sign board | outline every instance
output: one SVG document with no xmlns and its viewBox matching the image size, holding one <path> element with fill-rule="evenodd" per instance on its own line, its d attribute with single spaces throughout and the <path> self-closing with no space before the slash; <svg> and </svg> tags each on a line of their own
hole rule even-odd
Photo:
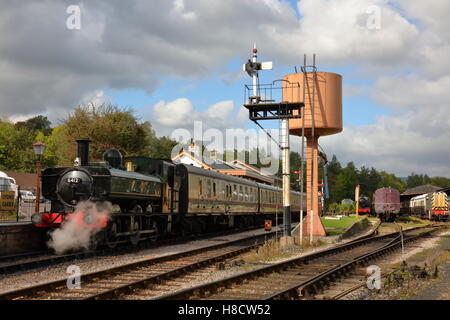
<svg viewBox="0 0 450 320">
<path fill-rule="evenodd" d="M 0 201 L 0 213 L 9 212 L 15 212 L 16 206 L 15 196 L 15 192 L 13 191 L 3 191 L 5 192 L 1 192 Z"/>
</svg>

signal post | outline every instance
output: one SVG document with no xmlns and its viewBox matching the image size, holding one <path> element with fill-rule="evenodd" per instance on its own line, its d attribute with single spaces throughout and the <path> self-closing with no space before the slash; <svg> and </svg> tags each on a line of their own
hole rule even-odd
<svg viewBox="0 0 450 320">
<path fill-rule="evenodd" d="M 259 80 L 258 71 L 272 69 L 272 62 L 265 62 L 261 63 L 257 62 L 257 50 L 255 45 L 252 51 L 252 59 L 243 65 L 243 70 L 247 72 L 252 78 L 253 82 L 252 86 L 245 85 L 246 93 L 244 106 L 249 110 L 249 119 L 255 122 L 261 128 L 276 142 L 270 134 L 260 125 L 258 121 L 267 120 L 280 120 L 280 128 L 279 147 L 281 151 L 282 165 L 283 197 L 283 225 L 284 229 L 283 234 L 282 243 L 286 244 L 294 242 L 291 236 L 291 212 L 290 189 L 290 162 L 289 119 L 300 118 L 300 109 L 305 105 L 300 100 L 300 85 L 286 80 L 275 80 L 270 84 L 260 85 Z M 287 102 L 284 98 L 287 91 L 299 98 L 295 101 Z M 277 94 L 280 100 L 277 102 Z M 293 113 L 297 110 L 297 114 Z"/>
</svg>

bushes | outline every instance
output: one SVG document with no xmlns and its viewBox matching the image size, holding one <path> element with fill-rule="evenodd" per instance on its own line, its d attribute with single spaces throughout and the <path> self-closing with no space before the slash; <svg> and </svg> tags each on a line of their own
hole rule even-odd
<svg viewBox="0 0 450 320">
<path fill-rule="evenodd" d="M 333 202 L 335 203 L 331 203 L 328 207 L 328 213 L 337 214 L 344 214 L 349 215 L 347 214 L 355 213 L 355 208 L 354 204 L 350 203 L 338 204 L 340 203 Z"/>
</svg>

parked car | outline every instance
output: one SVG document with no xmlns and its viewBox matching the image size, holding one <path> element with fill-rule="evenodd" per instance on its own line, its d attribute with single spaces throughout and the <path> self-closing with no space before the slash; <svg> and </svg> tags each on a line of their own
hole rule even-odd
<svg viewBox="0 0 450 320">
<path fill-rule="evenodd" d="M 36 197 L 33 192 L 25 190 L 20 190 L 20 195 L 23 202 L 35 202 Z"/>
</svg>

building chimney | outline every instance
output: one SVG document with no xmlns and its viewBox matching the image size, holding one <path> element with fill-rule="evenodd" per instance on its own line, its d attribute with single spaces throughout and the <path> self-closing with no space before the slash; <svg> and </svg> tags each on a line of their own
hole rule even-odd
<svg viewBox="0 0 450 320">
<path fill-rule="evenodd" d="M 217 160 L 217 151 L 215 150 L 211 150 L 210 153 L 210 158 L 215 161 Z"/>
<path fill-rule="evenodd" d="M 199 147 L 194 143 L 192 143 L 188 148 L 188 152 L 193 156 L 197 158 L 200 156 Z"/>
</svg>

